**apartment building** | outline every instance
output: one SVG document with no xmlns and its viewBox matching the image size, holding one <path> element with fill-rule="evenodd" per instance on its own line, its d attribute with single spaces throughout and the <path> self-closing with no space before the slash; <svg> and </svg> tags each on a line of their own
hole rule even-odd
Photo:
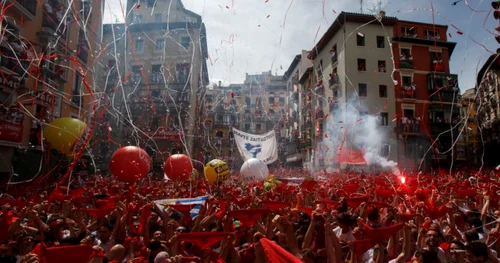
<svg viewBox="0 0 500 263">
<path fill-rule="evenodd" d="M 312 139 L 312 147 L 315 154 L 311 155 L 311 160 L 316 167 L 324 167 L 330 165 L 335 159 L 326 157 L 325 153 L 330 151 L 330 157 L 333 156 L 334 149 L 327 149 L 325 138 L 329 132 L 325 130 L 330 116 L 353 109 L 361 119 L 366 115 L 376 116 L 379 120 L 378 132 L 381 136 L 381 148 L 375 150 L 378 154 L 391 160 L 397 160 L 397 137 L 394 132 L 395 124 L 390 121 L 390 117 L 396 114 L 395 103 L 394 82 L 392 78 L 392 70 L 394 66 L 392 60 L 391 40 L 393 35 L 393 27 L 398 19 L 391 17 L 384 17 L 380 20 L 371 15 L 341 12 L 327 31 L 313 48 L 308 57 L 313 64 L 308 76 L 302 76 L 303 89 L 311 93 L 311 95 L 306 95 L 306 105 L 302 109 L 310 112 L 313 131 L 310 135 Z M 361 150 L 363 146 L 347 140 L 342 147 L 357 150 Z"/>
<path fill-rule="evenodd" d="M 491 167 L 496 167 L 498 163 L 497 153 L 500 142 L 499 136 L 500 130 L 500 104 L 499 95 L 500 71 L 500 63 L 498 60 L 498 54 L 493 54 L 485 62 L 478 73 L 475 90 L 476 96 L 475 100 L 477 113 L 475 120 L 478 126 L 479 131 L 478 146 L 478 156 L 480 162 L 484 161 L 484 164 Z"/>
<path fill-rule="evenodd" d="M 303 49 L 301 54 L 296 55 L 294 59 L 284 74 L 284 78 L 287 82 L 287 87 L 286 110 L 287 115 L 286 124 L 286 139 L 285 162 L 285 166 L 290 167 L 297 167 L 308 168 L 308 160 L 311 160 L 312 149 L 311 145 L 312 123 L 311 119 L 312 115 L 311 106 L 310 102 L 312 93 L 307 84 L 311 81 L 309 78 L 312 70 L 311 61 L 308 59 L 309 51 Z"/>
<path fill-rule="evenodd" d="M 242 93 L 243 85 L 233 84 L 227 86 L 223 86 L 219 83 L 206 91 L 205 99 L 205 113 L 203 141 L 203 164 L 213 159 L 220 159 L 225 161 L 232 167 L 236 167 L 235 165 L 241 161 L 237 148 L 234 142 L 232 128 L 240 129 L 241 117 L 241 108 L 244 104 Z"/>
<path fill-rule="evenodd" d="M 466 90 L 461 97 L 461 119 L 466 121 L 466 126 L 463 131 L 464 135 L 465 152 L 464 154 L 469 163 L 476 166 L 480 163 L 480 159 L 478 155 L 480 154 L 479 146 L 481 141 L 478 126 L 476 121 L 477 117 L 477 113 L 476 92 L 475 88 Z"/>
<path fill-rule="evenodd" d="M 104 1 L 92 1 L 76 0 L 70 5 L 67 1 L 57 0 L 20 0 L 5 2 L 2 24 L 1 60 L 0 103 L 3 111 L 0 123 L 0 171 L 2 180 L 7 180 L 14 172 L 17 176 L 12 178 L 19 181 L 28 179 L 38 174 L 42 174 L 52 169 L 56 161 L 60 161 L 64 158 L 54 150 L 49 151 L 47 147 L 42 147 L 43 142 L 42 127 L 56 118 L 65 117 L 77 118 L 88 123 L 93 103 L 90 93 L 95 87 L 94 77 L 95 67 L 94 61 L 97 52 L 100 48 L 102 20 L 102 14 L 91 10 L 103 10 Z"/>
<path fill-rule="evenodd" d="M 455 144 L 459 134 L 460 106 L 460 92 L 457 74 L 450 74 L 450 59 L 456 44 L 447 40 L 447 26 L 398 20 L 394 26 L 393 49 L 395 65 L 394 79 L 398 82 L 395 86 L 396 96 L 396 115 L 398 127 L 396 130 L 399 137 L 398 144 L 399 155 L 397 160 L 400 167 L 409 170 L 426 170 L 430 168 L 447 167 L 454 161 L 464 160 L 464 144 Z"/>
<path fill-rule="evenodd" d="M 106 44 L 106 54 L 102 55 L 102 64 L 104 75 L 99 78 L 108 92 L 111 103 L 118 104 L 113 110 L 107 109 L 110 116 L 119 116 L 120 120 L 115 125 L 120 134 L 122 145 L 136 145 L 142 147 L 152 156 L 154 169 L 160 171 L 164 160 L 171 154 L 184 153 L 196 160 L 202 151 L 201 136 L 203 132 L 203 100 L 197 99 L 203 97 L 208 83 L 207 59 L 208 59 L 206 31 L 201 16 L 186 9 L 180 0 L 160 0 L 156 1 L 128 1 L 126 9 L 131 11 L 126 24 L 104 25 L 104 37 Z"/>
<path fill-rule="evenodd" d="M 283 139 L 286 133 L 285 123 L 286 115 L 285 109 L 286 93 L 286 82 L 282 76 L 274 75 L 270 71 L 259 74 L 249 74 L 247 73 L 243 84 L 232 84 L 228 87 L 231 89 L 238 88 L 240 96 L 236 102 L 239 106 L 238 117 L 240 121 L 236 127 L 245 132 L 253 134 L 263 134 L 275 129 L 279 147 L 280 159 L 278 163 L 285 162 L 284 155 L 285 151 L 285 147 Z"/>
</svg>

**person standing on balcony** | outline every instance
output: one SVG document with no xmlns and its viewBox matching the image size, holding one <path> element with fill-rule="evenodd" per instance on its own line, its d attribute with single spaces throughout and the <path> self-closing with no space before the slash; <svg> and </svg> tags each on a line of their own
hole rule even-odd
<svg viewBox="0 0 500 263">
<path fill-rule="evenodd" d="M 418 115 L 415 119 L 414 124 L 414 132 L 417 132 L 418 133 L 420 129 L 419 128 L 419 124 L 421 119 Z"/>
<path fill-rule="evenodd" d="M 406 126 L 408 122 L 408 118 L 405 116 L 403 116 L 402 121 L 402 125 L 401 123 L 402 129 L 403 134 L 405 131 L 406 133 Z"/>
</svg>

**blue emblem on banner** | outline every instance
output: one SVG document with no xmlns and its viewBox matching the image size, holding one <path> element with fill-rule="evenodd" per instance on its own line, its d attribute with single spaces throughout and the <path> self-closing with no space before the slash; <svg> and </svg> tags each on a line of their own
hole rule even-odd
<svg viewBox="0 0 500 263">
<path fill-rule="evenodd" d="M 246 150 L 252 154 L 254 159 L 255 157 L 256 159 L 257 154 L 261 152 L 261 146 L 260 144 L 254 145 L 250 143 L 246 143 L 245 146 Z"/>
</svg>

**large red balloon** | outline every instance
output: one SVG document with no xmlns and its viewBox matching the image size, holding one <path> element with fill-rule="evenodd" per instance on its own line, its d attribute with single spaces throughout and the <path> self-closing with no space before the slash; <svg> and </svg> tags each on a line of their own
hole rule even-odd
<svg viewBox="0 0 500 263">
<path fill-rule="evenodd" d="M 171 156 L 165 161 L 164 166 L 164 171 L 170 180 L 177 181 L 187 181 L 192 173 L 193 167 L 192 163 L 189 157 L 183 154 L 176 154 Z"/>
<path fill-rule="evenodd" d="M 142 149 L 138 147 L 134 146 L 127 146 L 119 149 L 114 153 L 111 159 L 110 164 L 110 170 L 113 175 L 116 176 L 118 180 L 124 182 L 133 183 L 143 178 L 147 175 L 150 170 L 151 166 L 151 159 L 149 155 Z"/>
</svg>

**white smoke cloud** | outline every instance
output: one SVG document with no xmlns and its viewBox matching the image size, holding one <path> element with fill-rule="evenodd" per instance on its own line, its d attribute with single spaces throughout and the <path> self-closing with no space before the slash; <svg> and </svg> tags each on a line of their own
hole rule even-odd
<svg viewBox="0 0 500 263">
<path fill-rule="evenodd" d="M 382 121 L 378 115 L 359 114 L 362 110 L 358 111 L 354 105 L 360 103 L 348 103 L 343 105 L 339 105 L 339 108 L 330 113 L 328 117 L 324 129 L 322 148 L 316 153 L 316 160 L 322 159 L 325 167 L 330 170 L 338 168 L 337 157 L 341 149 L 350 149 L 358 151 L 364 150 L 364 158 L 370 167 L 377 166 L 385 170 L 390 170 L 398 176 L 400 172 L 396 162 L 387 159 L 387 156 L 382 156 L 382 148 L 387 145 L 386 134 L 387 130 L 381 129 L 380 122 Z M 388 149 L 391 151 L 397 149 Z"/>
</svg>

